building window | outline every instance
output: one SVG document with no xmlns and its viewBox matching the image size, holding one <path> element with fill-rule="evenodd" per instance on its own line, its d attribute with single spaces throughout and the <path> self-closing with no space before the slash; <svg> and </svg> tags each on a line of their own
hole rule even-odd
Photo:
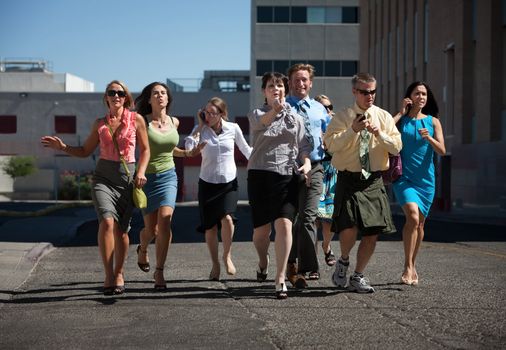
<svg viewBox="0 0 506 350">
<path fill-rule="evenodd" d="M 54 127 L 55 133 L 60 134 L 76 134 L 76 117 L 74 116 L 55 116 L 54 119 Z"/>
<path fill-rule="evenodd" d="M 178 132 L 181 135 L 187 135 L 191 134 L 192 131 L 195 124 L 193 116 L 181 116 L 183 117 L 178 117 L 179 121 Z"/>
<path fill-rule="evenodd" d="M 307 8 L 305 7 L 291 7 L 291 22 L 294 23 L 307 23 Z"/>
<path fill-rule="evenodd" d="M 342 23 L 358 23 L 358 7 L 343 7 L 342 10 Z"/>
<path fill-rule="evenodd" d="M 320 60 L 310 60 L 309 59 L 308 64 L 312 65 L 315 69 L 314 75 L 319 77 L 320 76 L 324 76 L 324 61 Z"/>
<path fill-rule="evenodd" d="M 275 60 L 273 61 L 274 65 L 274 71 L 286 74 L 287 71 L 290 65 L 290 61 L 286 60 Z"/>
<path fill-rule="evenodd" d="M 272 23 L 273 21 L 273 8 L 269 6 L 258 6 L 257 9 L 257 22 L 260 23 Z"/>
<path fill-rule="evenodd" d="M 307 10 L 307 22 L 310 23 L 325 23 L 325 8 L 323 7 L 308 7 Z"/>
<path fill-rule="evenodd" d="M 341 64 L 341 76 L 352 76 L 356 74 L 358 70 L 358 62 L 356 61 L 342 61 Z"/>
<path fill-rule="evenodd" d="M 329 7 L 325 8 L 325 22 L 328 23 L 341 23 L 342 21 L 342 8 L 340 7 Z"/>
<path fill-rule="evenodd" d="M 284 60 L 257 60 L 257 76 L 261 76 L 266 72 L 276 71 L 285 74 L 290 66 L 295 63 L 309 63 L 315 67 L 315 76 L 320 77 L 328 77 L 351 76 L 357 73 L 358 67 L 358 61 L 345 61 L 331 60 L 327 61 L 317 60 L 290 60 L 292 61 Z"/>
<path fill-rule="evenodd" d="M 17 131 L 17 117 L 14 115 L 0 115 L 0 133 L 3 134 L 15 134 Z"/>
<path fill-rule="evenodd" d="M 250 124 L 249 126 L 249 121 L 248 117 L 244 116 L 236 116 L 234 121 L 238 124 L 242 131 L 245 136 L 249 135 L 249 130 Z"/>
<path fill-rule="evenodd" d="M 290 19 L 289 18 L 289 7 L 287 6 L 276 6 L 278 7 L 274 7 L 274 22 L 277 23 L 289 23 Z"/>
<path fill-rule="evenodd" d="M 267 72 L 271 72 L 273 69 L 273 61 L 269 60 L 257 60 L 256 65 L 256 72 L 257 76 L 263 76 L 263 74 Z"/>
<path fill-rule="evenodd" d="M 334 23 L 359 23 L 359 7 L 342 7 L 332 6 L 324 7 L 322 6 L 318 7 L 292 6 L 294 7 L 284 6 L 257 6 L 257 23 Z"/>
<path fill-rule="evenodd" d="M 325 61 L 325 76 L 340 76 L 340 61 Z"/>
</svg>

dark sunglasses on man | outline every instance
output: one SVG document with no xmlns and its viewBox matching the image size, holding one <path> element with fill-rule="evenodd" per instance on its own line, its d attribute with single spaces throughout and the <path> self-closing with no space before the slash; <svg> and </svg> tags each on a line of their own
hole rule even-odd
<svg viewBox="0 0 506 350">
<path fill-rule="evenodd" d="M 324 105 L 324 106 L 328 111 L 332 111 L 333 109 L 333 105 L 331 104 L 327 105 Z"/>
<path fill-rule="evenodd" d="M 122 90 L 112 90 L 112 89 L 107 91 L 107 96 L 112 97 L 114 97 L 116 95 L 121 98 L 126 97 L 126 92 Z"/>
<path fill-rule="evenodd" d="M 376 89 L 374 90 L 364 90 L 356 88 L 356 90 L 360 93 L 365 96 L 370 95 L 375 95 L 376 93 Z"/>
</svg>

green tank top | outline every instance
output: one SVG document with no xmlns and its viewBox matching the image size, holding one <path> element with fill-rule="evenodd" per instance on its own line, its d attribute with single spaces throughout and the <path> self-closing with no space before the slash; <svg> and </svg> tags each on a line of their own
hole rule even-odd
<svg viewBox="0 0 506 350">
<path fill-rule="evenodd" d="M 147 131 L 150 150 L 150 159 L 146 171 L 147 174 L 160 173 L 168 170 L 174 167 L 175 165 L 173 157 L 173 151 L 179 141 L 179 135 L 176 128 L 174 128 L 167 132 L 163 133 L 159 132 L 152 127 L 148 127 Z"/>
</svg>

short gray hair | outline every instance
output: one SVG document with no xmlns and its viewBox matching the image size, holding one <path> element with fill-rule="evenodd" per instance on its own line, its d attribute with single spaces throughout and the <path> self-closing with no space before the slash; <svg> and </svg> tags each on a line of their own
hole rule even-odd
<svg viewBox="0 0 506 350">
<path fill-rule="evenodd" d="M 352 78 L 351 82 L 353 87 L 355 87 L 359 82 L 362 83 L 375 83 L 376 81 L 375 77 L 371 74 L 366 72 L 362 72 L 355 74 Z"/>
</svg>

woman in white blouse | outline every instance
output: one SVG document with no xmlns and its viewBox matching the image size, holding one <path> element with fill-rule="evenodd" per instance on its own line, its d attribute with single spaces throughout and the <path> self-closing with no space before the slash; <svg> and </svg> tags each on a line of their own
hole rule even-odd
<svg viewBox="0 0 506 350">
<path fill-rule="evenodd" d="M 212 261 L 212 267 L 209 278 L 216 281 L 220 278 L 220 265 L 218 257 L 218 230 L 221 229 L 221 235 L 223 246 L 223 261 L 225 265 L 227 274 L 234 275 L 236 270 L 231 258 L 231 248 L 234 231 L 234 224 L 236 220 L 234 215 L 237 206 L 238 194 L 237 171 L 234 156 L 234 145 L 236 144 L 245 157 L 249 159 L 252 149 L 247 143 L 240 128 L 236 123 L 228 122 L 226 102 L 220 98 L 214 96 L 208 102 L 204 109 L 199 111 L 199 124 L 186 139 L 185 145 L 186 149 L 192 149 L 198 144 L 205 141 L 206 145 L 201 152 L 202 160 L 199 178 L 198 196 L 201 225 L 198 230 L 205 233 L 205 238 Z"/>
</svg>

